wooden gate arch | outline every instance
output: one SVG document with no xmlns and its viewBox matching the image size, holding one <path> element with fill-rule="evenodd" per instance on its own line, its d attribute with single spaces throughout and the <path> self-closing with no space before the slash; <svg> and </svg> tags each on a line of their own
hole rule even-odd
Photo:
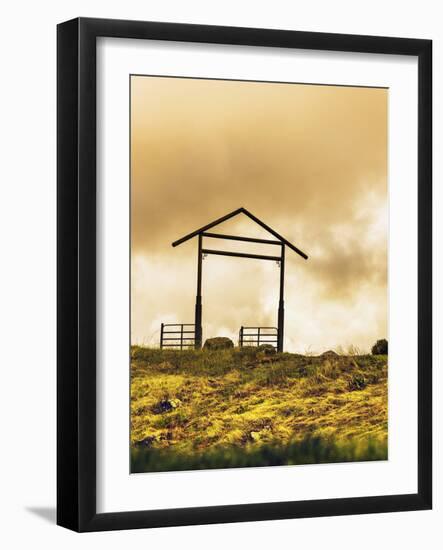
<svg viewBox="0 0 443 550">
<path fill-rule="evenodd" d="M 197 287 L 195 307 L 195 348 L 200 349 L 202 344 L 202 258 L 207 255 L 217 255 L 279 262 L 280 270 L 279 300 L 278 311 L 277 344 L 277 351 L 282 352 L 284 345 L 284 292 L 285 258 L 286 246 L 307 261 L 308 256 L 302 251 L 246 209 L 241 207 L 188 234 L 173 242 L 171 246 L 175 247 L 197 236 L 198 241 L 197 262 Z M 272 235 L 275 239 L 263 239 L 208 232 L 214 227 L 240 214 L 245 215 Z M 270 255 L 253 254 L 212 249 L 204 247 L 205 239 L 213 239 L 230 240 L 268 245 L 277 249 L 277 253 Z"/>
</svg>

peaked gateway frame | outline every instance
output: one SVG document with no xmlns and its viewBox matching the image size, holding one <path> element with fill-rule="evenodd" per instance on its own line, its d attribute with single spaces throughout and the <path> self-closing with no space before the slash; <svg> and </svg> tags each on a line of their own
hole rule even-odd
<svg viewBox="0 0 443 550">
<path fill-rule="evenodd" d="M 278 519 L 431 509 L 432 503 L 432 203 L 431 169 L 432 165 L 432 44 L 430 40 L 348 35 L 165 23 L 79 18 L 58 25 L 57 44 L 58 49 L 57 108 L 58 251 L 57 308 L 58 316 L 57 363 L 57 524 L 76 531 L 91 531 Z M 119 39 L 158 40 L 209 44 L 404 55 L 417 57 L 418 63 L 418 311 L 418 358 L 410 358 L 417 363 L 418 391 L 418 468 L 416 472 L 417 489 L 416 493 L 365 497 L 259 503 L 158 510 L 126 511 L 103 513 L 97 511 L 97 446 L 97 339 L 96 225 L 97 221 L 96 172 L 96 115 L 97 111 L 96 82 L 96 45 L 99 36 Z"/>
<path fill-rule="evenodd" d="M 284 285 L 285 263 L 285 247 L 287 246 L 307 261 L 307 255 L 243 207 L 241 207 L 173 242 L 171 246 L 176 247 L 193 238 L 198 236 L 197 275 L 197 288 L 195 310 L 195 348 L 200 349 L 202 345 L 202 259 L 207 255 L 213 255 L 275 261 L 280 265 L 280 279 L 277 336 L 277 351 L 282 353 L 284 342 Z M 276 240 L 263 239 L 207 232 L 211 229 L 240 214 L 244 214 L 269 233 L 274 236 Z M 275 246 L 280 246 L 280 256 L 264 255 L 218 250 L 203 248 L 203 241 L 204 237 L 212 239 L 230 240 Z"/>
</svg>

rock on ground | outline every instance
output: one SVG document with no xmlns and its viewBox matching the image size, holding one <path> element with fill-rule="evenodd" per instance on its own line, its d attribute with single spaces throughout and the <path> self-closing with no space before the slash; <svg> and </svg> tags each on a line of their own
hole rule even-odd
<svg viewBox="0 0 443 550">
<path fill-rule="evenodd" d="M 372 348 L 371 351 L 373 355 L 387 355 L 388 353 L 388 343 L 386 339 L 379 339 L 381 340 L 377 340 L 377 341 Z"/>
<path fill-rule="evenodd" d="M 273 345 L 269 344 L 262 344 L 257 348 L 258 352 L 262 352 L 265 355 L 273 355 L 276 353 L 276 349 Z"/>
<path fill-rule="evenodd" d="M 338 356 L 338 355 L 335 351 L 331 350 L 328 350 L 321 354 L 321 357 L 324 358 L 331 358 L 329 359 L 337 358 Z"/>
<path fill-rule="evenodd" d="M 230 349 L 234 347 L 234 343 L 229 338 L 225 337 L 213 337 L 215 338 L 210 338 L 205 341 L 203 348 L 207 350 L 217 350 Z"/>
</svg>

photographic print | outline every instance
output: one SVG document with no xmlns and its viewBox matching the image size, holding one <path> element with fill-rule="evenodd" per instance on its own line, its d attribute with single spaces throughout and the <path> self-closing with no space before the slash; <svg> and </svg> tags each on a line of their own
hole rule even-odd
<svg viewBox="0 0 443 550">
<path fill-rule="evenodd" d="M 387 269 L 388 221 L 387 139 L 388 89 L 381 88 L 130 75 L 131 286 L 130 413 L 131 473 L 224 468 L 294 465 L 384 460 L 388 458 L 388 366 Z"/>
</svg>

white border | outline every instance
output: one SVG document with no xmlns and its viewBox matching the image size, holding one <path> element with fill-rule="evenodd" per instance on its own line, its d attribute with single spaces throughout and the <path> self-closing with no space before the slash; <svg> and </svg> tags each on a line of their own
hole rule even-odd
<svg viewBox="0 0 443 550">
<path fill-rule="evenodd" d="M 299 51 L 272 48 L 243 47 L 102 38 L 97 40 L 97 225 L 98 248 L 97 337 L 97 512 L 107 512 L 230 504 L 417 493 L 417 102 L 417 58 L 407 56 Z M 390 209 L 389 258 L 390 359 L 389 364 L 389 460 L 384 462 L 240 469 L 129 475 L 129 392 L 128 388 L 129 322 L 129 74 L 148 74 L 389 87 L 389 179 Z"/>
</svg>

